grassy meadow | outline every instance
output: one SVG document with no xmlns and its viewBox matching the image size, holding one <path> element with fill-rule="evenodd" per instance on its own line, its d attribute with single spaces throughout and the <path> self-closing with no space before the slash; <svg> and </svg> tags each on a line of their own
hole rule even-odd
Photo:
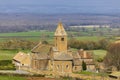
<svg viewBox="0 0 120 80">
<path fill-rule="evenodd" d="M 94 58 L 95 60 L 102 59 L 104 58 L 107 52 L 106 50 L 93 50 Z"/>
<path fill-rule="evenodd" d="M 26 80 L 26 78 L 22 77 L 14 76 L 10 76 L 0 75 L 0 80 Z"/>
<path fill-rule="evenodd" d="M 1 33 L 0 36 L 0 42 L 2 42 L 12 39 L 22 39 L 31 41 L 35 41 L 46 40 L 52 42 L 54 37 L 54 32 L 42 31 L 31 31 L 27 32 L 23 32 L 11 33 Z M 89 41 L 87 40 L 92 41 L 97 41 L 102 39 L 106 37 L 94 36 L 88 36 L 90 35 L 84 36 L 80 36 L 76 34 L 79 34 L 79 32 L 73 32 L 69 31 L 68 34 L 75 35 L 76 35 L 78 36 L 73 36 L 73 38 L 75 38 L 81 41 Z M 67 38 L 69 39 L 72 37 Z M 71 35 L 67 35 L 69 36 Z"/>
<path fill-rule="evenodd" d="M 12 60 L 13 57 L 20 51 L 27 53 L 31 52 L 29 51 L 31 50 L 0 50 L 0 60 Z"/>
</svg>

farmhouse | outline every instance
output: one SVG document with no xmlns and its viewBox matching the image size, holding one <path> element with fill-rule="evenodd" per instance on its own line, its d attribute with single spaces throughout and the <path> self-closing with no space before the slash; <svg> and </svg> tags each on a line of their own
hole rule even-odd
<svg viewBox="0 0 120 80">
<path fill-rule="evenodd" d="M 51 71 L 57 74 L 66 73 L 64 74 L 68 73 L 77 72 L 82 70 L 82 64 L 83 60 L 85 62 L 87 66 L 87 70 L 94 70 L 95 68 L 95 67 L 92 54 L 89 52 L 85 51 L 82 49 L 76 52 L 71 51 L 73 50 L 68 49 L 67 42 L 67 34 L 61 22 L 60 21 L 54 35 L 54 46 L 47 45 L 40 43 L 31 50 L 31 69 L 39 71 Z"/>
</svg>

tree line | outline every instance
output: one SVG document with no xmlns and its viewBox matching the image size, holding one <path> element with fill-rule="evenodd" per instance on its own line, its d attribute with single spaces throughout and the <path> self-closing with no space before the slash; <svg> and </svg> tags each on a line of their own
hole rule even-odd
<svg viewBox="0 0 120 80">
<path fill-rule="evenodd" d="M 37 42 L 36 42 L 25 40 L 23 40 L 13 39 L 5 42 L 1 42 L 0 45 L 0 49 L 11 49 L 9 50 L 17 49 L 21 49 L 23 50 L 28 49 L 26 50 L 31 49 L 36 45 L 37 45 Z"/>
<path fill-rule="evenodd" d="M 72 38 L 69 40 L 68 41 L 68 47 L 79 49 L 91 50 L 100 49 L 107 49 L 107 47 L 110 43 L 111 42 L 107 39 L 102 39 L 98 41 L 82 41 Z M 0 49 L 23 49 L 21 50 L 27 49 L 31 49 L 39 43 L 39 42 L 25 40 L 15 39 L 11 39 L 11 40 L 3 42 L 0 43 Z M 48 44 L 49 46 L 50 43 L 44 40 L 41 42 L 44 44 Z"/>
<path fill-rule="evenodd" d="M 68 46 L 72 48 L 80 49 L 91 50 L 103 49 L 106 50 L 108 46 L 110 43 L 111 42 L 107 39 L 102 39 L 98 41 L 81 41 L 73 38 L 68 41 Z"/>
</svg>

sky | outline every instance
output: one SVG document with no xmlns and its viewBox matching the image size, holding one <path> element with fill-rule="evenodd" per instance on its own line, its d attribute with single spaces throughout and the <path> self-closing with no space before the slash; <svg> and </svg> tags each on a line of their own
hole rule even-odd
<svg viewBox="0 0 120 80">
<path fill-rule="evenodd" d="M 64 13 L 120 13 L 120 0 L 0 0 L 0 13 L 45 13 L 49 14 L 56 13 L 61 13 L 59 14 Z"/>
</svg>

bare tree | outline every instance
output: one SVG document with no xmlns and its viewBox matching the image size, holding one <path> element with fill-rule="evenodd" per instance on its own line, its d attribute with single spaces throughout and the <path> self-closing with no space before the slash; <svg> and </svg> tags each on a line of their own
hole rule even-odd
<svg viewBox="0 0 120 80">
<path fill-rule="evenodd" d="M 105 64 L 108 66 L 115 66 L 119 71 L 120 69 L 120 43 L 114 43 L 109 46 L 107 54 L 104 60 Z"/>
</svg>

